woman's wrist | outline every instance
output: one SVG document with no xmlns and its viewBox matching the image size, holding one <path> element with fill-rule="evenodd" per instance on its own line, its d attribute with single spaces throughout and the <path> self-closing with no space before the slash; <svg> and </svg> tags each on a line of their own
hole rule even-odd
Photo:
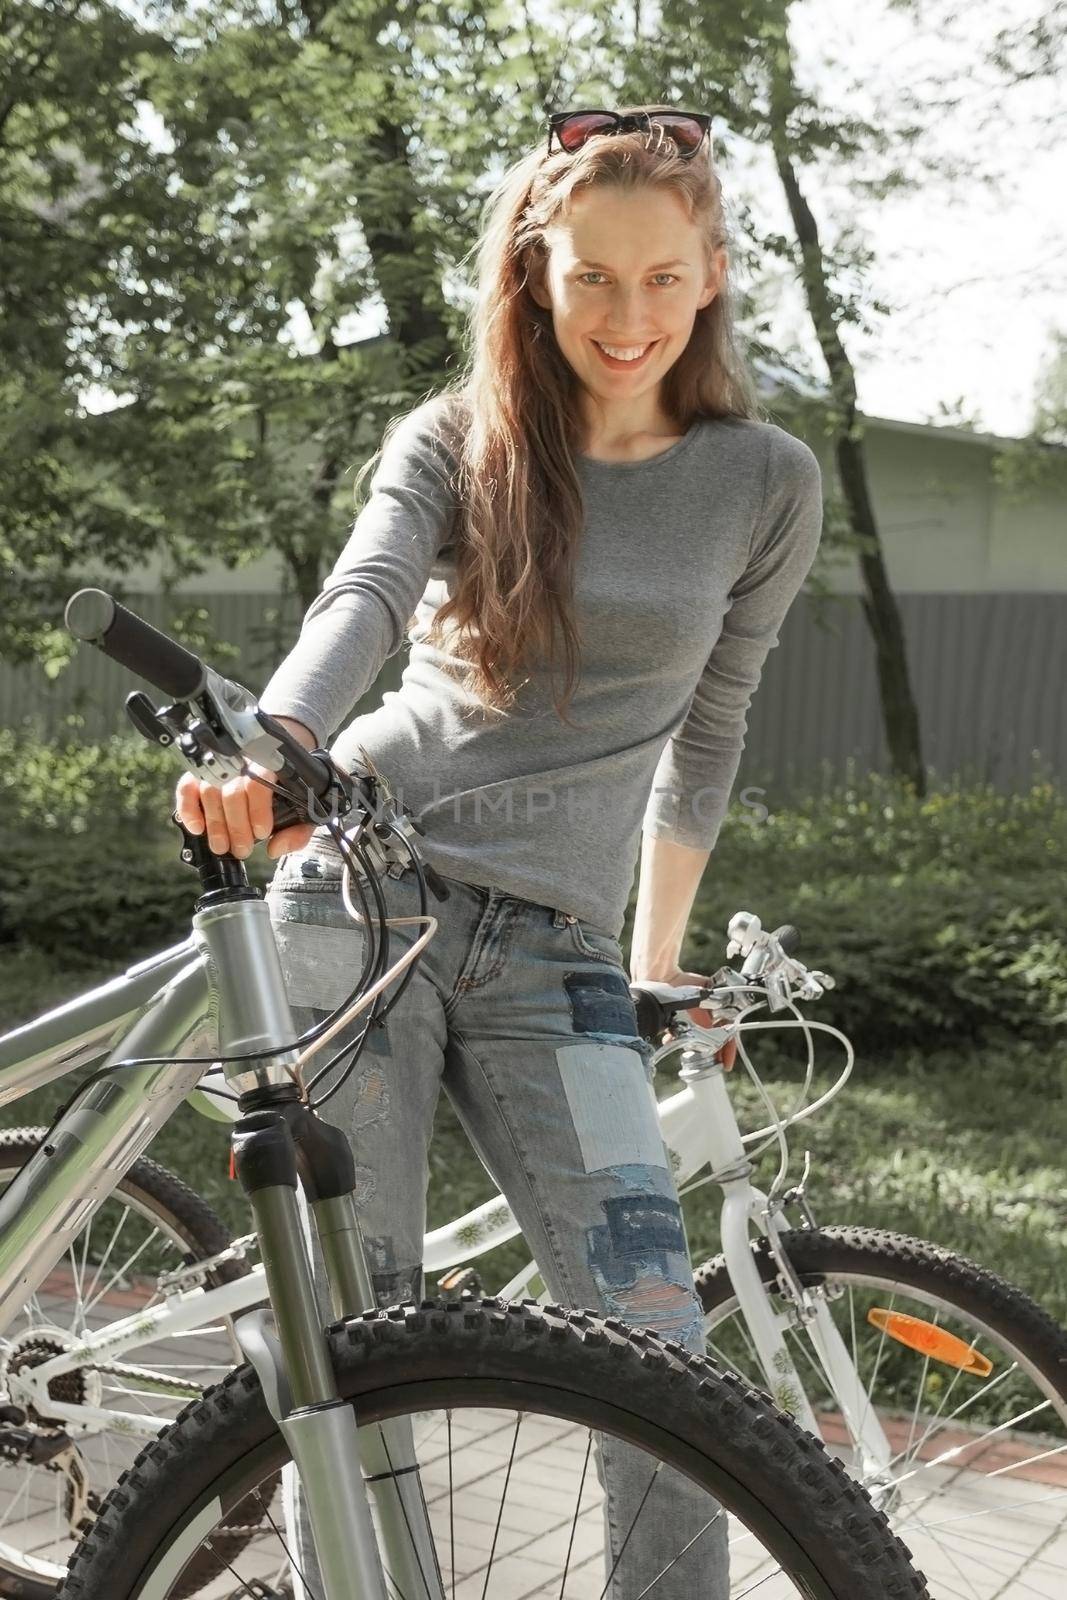
<svg viewBox="0 0 1067 1600">
<path fill-rule="evenodd" d="M 295 719 L 283 716 L 275 716 L 274 720 L 283 726 L 292 737 L 309 751 L 318 747 L 318 741 L 314 734 L 302 723 Z"/>
<path fill-rule="evenodd" d="M 639 952 L 631 951 L 629 963 L 631 978 L 633 982 L 650 981 L 669 982 L 680 969 L 680 959 L 669 960 L 662 955 L 656 957 L 644 956 Z"/>
</svg>

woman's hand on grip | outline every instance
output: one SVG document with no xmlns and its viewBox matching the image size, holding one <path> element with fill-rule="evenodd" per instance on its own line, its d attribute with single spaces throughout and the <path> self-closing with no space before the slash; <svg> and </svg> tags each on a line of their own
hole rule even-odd
<svg viewBox="0 0 1067 1600">
<path fill-rule="evenodd" d="M 688 985 L 705 986 L 709 981 L 707 977 L 676 968 L 664 981 L 676 987 Z M 694 1007 L 685 1013 L 696 1025 L 706 1028 L 712 1028 L 720 1024 L 723 1020 L 706 1007 Z M 737 1051 L 736 1039 L 730 1039 L 719 1051 L 717 1058 L 726 1070 L 731 1070 L 735 1064 Z M 668 1041 L 674 1037 L 669 1029 L 664 1033 L 664 1039 Z"/>
<path fill-rule="evenodd" d="M 248 762 L 248 774 L 232 778 L 220 787 L 199 779 L 192 773 L 184 773 L 176 789 L 176 812 L 182 824 L 193 834 L 206 834 L 209 847 L 216 856 L 230 853 L 241 860 L 249 855 L 257 842 L 267 841 L 267 854 L 273 859 L 302 849 L 312 837 L 315 825 L 311 823 L 290 825 L 275 833 L 273 812 L 275 773 Z M 303 725 L 289 719 L 279 719 L 308 750 L 315 747 L 315 737 Z"/>
<path fill-rule="evenodd" d="M 250 763 L 248 769 L 261 777 L 242 776 L 231 779 L 220 787 L 199 779 L 192 773 L 184 774 L 177 785 L 176 810 L 183 825 L 194 834 L 206 834 L 210 851 L 219 856 L 230 853 L 241 860 L 249 856 L 256 843 L 267 840 L 267 854 L 273 859 L 303 848 L 314 832 L 314 824 L 293 825 L 273 834 L 273 789 L 276 774 Z"/>
</svg>

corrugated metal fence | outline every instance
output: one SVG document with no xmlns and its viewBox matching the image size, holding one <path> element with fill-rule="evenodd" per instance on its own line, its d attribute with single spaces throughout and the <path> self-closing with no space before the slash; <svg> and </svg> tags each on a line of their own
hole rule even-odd
<svg viewBox="0 0 1067 1600">
<path fill-rule="evenodd" d="M 1067 781 L 1067 594 L 906 594 L 899 597 L 920 710 L 925 760 L 942 777 L 963 771 L 1007 790 L 1027 784 L 1036 752 L 1058 779 Z M 878 701 L 873 648 L 857 596 L 838 597 L 816 617 L 812 601 L 801 595 L 785 621 L 779 646 L 769 657 L 752 711 L 739 783 L 761 784 L 781 796 L 797 785 L 842 775 L 850 757 L 861 770 L 886 768 L 886 753 Z M 38 668 L 0 665 L 0 724 L 11 727 L 32 720 L 47 736 L 62 737 L 64 716 L 79 710 L 88 738 L 127 727 L 122 704 L 134 681 L 97 652 L 86 647 L 54 684 Z M 196 596 L 210 615 L 216 636 L 238 647 L 239 659 L 216 664 L 254 689 L 261 687 L 283 650 L 264 618 L 271 597 L 257 593 Z M 153 594 L 128 598 L 132 608 L 166 629 L 179 602 Z M 401 655 L 390 660 L 359 710 L 378 704 L 383 690 L 398 686 L 404 660 Z"/>
</svg>

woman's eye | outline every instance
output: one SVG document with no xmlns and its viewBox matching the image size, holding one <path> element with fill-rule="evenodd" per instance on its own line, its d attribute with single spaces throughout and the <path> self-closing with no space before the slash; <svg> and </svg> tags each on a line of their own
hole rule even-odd
<svg viewBox="0 0 1067 1600">
<path fill-rule="evenodd" d="M 602 279 L 605 275 L 595 270 L 585 272 L 581 276 L 580 281 L 585 282 L 592 278 Z M 674 274 L 663 272 L 655 275 L 655 280 L 661 280 L 665 279 L 672 283 L 677 280 Z M 659 284 L 658 282 L 657 286 L 665 287 L 669 284 Z M 590 284 L 588 286 L 596 287 L 600 284 Z"/>
</svg>

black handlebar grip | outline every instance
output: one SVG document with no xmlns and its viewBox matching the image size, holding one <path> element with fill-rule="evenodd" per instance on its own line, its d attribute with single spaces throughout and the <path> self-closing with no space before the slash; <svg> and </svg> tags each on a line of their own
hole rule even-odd
<svg viewBox="0 0 1067 1600">
<path fill-rule="evenodd" d="M 801 940 L 799 932 L 795 926 L 786 924 L 775 930 L 773 936 L 777 941 L 785 954 L 792 955 L 799 947 Z"/>
<path fill-rule="evenodd" d="M 656 997 L 646 991 L 641 990 L 635 995 L 631 986 L 631 996 L 634 1000 L 637 1017 L 638 1031 L 641 1037 L 651 1043 L 670 1025 L 672 1019 L 671 1014 L 665 1010 Z"/>
<path fill-rule="evenodd" d="M 155 686 L 173 700 L 188 700 L 200 692 L 205 682 L 205 667 L 197 656 L 126 608 L 103 590 L 89 588 L 78 591 L 69 601 L 65 613 L 66 626 L 73 636 L 93 644 L 110 657 Z"/>
</svg>

